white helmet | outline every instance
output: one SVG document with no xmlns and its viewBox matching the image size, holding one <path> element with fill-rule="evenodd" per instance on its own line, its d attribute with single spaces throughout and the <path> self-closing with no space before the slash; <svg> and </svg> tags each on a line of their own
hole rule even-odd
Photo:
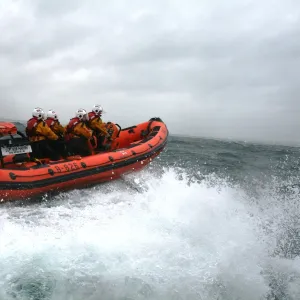
<svg viewBox="0 0 300 300">
<path fill-rule="evenodd" d="M 92 111 L 97 115 L 101 115 L 103 111 L 103 109 L 100 105 L 96 104 L 95 106 L 94 104 Z"/>
<path fill-rule="evenodd" d="M 76 118 L 77 117 L 81 120 L 86 120 L 87 118 L 87 113 L 85 109 L 78 109 L 75 114 Z"/>
<path fill-rule="evenodd" d="M 58 120 L 58 116 L 56 112 L 53 110 L 49 110 L 47 113 L 47 117 L 50 118 L 57 120 Z"/>
<path fill-rule="evenodd" d="M 45 116 L 45 114 L 42 108 L 37 107 L 37 108 L 34 109 L 32 113 L 32 116 L 38 118 L 36 119 L 42 120 Z"/>
</svg>

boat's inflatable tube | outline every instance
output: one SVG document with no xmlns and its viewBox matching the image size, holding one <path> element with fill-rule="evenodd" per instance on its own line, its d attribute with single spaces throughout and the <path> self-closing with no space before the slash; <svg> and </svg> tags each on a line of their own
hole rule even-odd
<svg viewBox="0 0 300 300">
<path fill-rule="evenodd" d="M 158 118 L 153 118 L 148 121 L 128 128 L 119 129 L 112 144 L 109 151 L 93 155 L 72 160 L 64 160 L 42 164 L 32 162 L 26 163 L 19 163 L 16 158 L 11 159 L 13 163 L 4 160 L 2 155 L 2 168 L 0 168 L 0 201 L 35 198 L 44 194 L 69 190 L 77 188 L 83 188 L 95 184 L 108 181 L 119 178 L 123 174 L 139 170 L 146 166 L 155 157 L 163 150 L 166 145 L 168 136 L 168 129 L 162 120 Z M 19 152 L 9 152 L 9 149 L 16 149 L 7 145 L 1 149 L 4 154 L 18 153 L 18 155 L 25 155 L 21 153 L 31 151 L 27 147 L 24 151 L 19 142 L 14 141 L 18 146 Z M 113 123 L 112 128 L 116 126 Z"/>
</svg>

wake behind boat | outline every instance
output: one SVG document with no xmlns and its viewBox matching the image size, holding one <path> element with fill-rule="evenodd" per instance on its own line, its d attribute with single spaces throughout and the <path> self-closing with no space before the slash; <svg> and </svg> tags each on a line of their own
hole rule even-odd
<svg viewBox="0 0 300 300">
<path fill-rule="evenodd" d="M 152 159 L 159 155 L 166 145 L 168 136 L 168 130 L 166 124 L 159 118 L 151 118 L 150 120 L 124 129 L 114 126 L 114 130 L 118 130 L 115 140 L 109 151 L 101 151 L 85 157 L 76 156 L 56 161 L 52 161 L 48 159 L 37 161 L 28 160 L 28 154 L 32 152 L 29 140 L 24 132 L 17 128 L 18 124 L 14 122 L 0 122 L 0 146 L 1 150 L 0 155 L 1 164 L 0 173 L 0 202 L 13 200 L 34 198 L 47 193 L 66 191 L 71 189 L 88 187 L 90 185 L 117 179 L 124 174 L 140 170 L 150 163 Z"/>
</svg>

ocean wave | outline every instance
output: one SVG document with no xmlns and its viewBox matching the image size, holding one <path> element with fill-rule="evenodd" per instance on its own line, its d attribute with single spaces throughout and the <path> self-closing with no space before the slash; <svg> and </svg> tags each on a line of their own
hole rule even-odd
<svg viewBox="0 0 300 300">
<path fill-rule="evenodd" d="M 246 299 L 300 299 L 300 266 L 296 244 L 291 244 L 297 227 L 298 194 L 296 190 L 285 199 L 274 191 L 274 186 L 265 187 L 258 197 L 250 197 L 244 189 L 213 174 L 208 175 L 198 172 L 196 180 L 190 180 L 190 173 L 187 169 L 170 167 L 160 168 L 153 167 L 136 174 L 127 175 L 120 180 L 85 190 L 74 190 L 38 204 L 26 205 L 2 205 L 0 212 L 0 293 L 4 299 L 188 299 Z"/>
</svg>

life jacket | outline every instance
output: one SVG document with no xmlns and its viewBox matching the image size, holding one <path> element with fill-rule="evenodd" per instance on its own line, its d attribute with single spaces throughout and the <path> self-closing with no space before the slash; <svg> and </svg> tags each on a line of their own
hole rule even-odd
<svg viewBox="0 0 300 300">
<path fill-rule="evenodd" d="M 75 126 L 81 122 L 79 118 L 77 117 L 70 119 L 70 122 L 68 124 L 66 128 L 67 133 L 73 133 L 73 128 L 74 130 Z"/>
<path fill-rule="evenodd" d="M 59 122 L 53 118 L 48 118 L 45 120 L 46 124 L 51 128 L 54 124 L 55 125 L 56 122 Z"/>
<path fill-rule="evenodd" d="M 75 126 L 82 122 L 78 117 L 77 117 L 70 119 L 70 120 L 66 128 L 65 140 L 66 139 L 68 142 L 71 138 L 75 137 L 77 137 L 79 136 L 75 134 L 74 131 Z"/>
<path fill-rule="evenodd" d="M 57 135 L 62 137 L 63 135 L 63 134 L 60 130 L 61 126 L 62 127 L 60 123 L 57 119 L 51 118 L 47 118 L 45 121 L 45 122 L 52 131 Z"/>
<path fill-rule="evenodd" d="M 88 120 L 86 122 L 87 126 L 97 135 L 99 135 L 99 134 L 103 136 L 104 134 L 100 128 L 97 127 L 99 126 L 105 128 L 105 123 L 102 121 L 101 116 L 97 115 L 94 111 L 88 113 Z M 97 121 L 95 122 L 97 123 L 92 123 L 93 120 Z M 99 125 L 95 127 L 95 124 Z"/>
<path fill-rule="evenodd" d="M 36 129 L 37 125 L 41 122 L 43 122 L 43 120 L 38 120 L 38 118 L 36 117 L 34 117 L 30 119 L 27 123 L 26 131 L 26 135 L 29 137 L 39 136 L 41 135 L 36 133 Z"/>
<path fill-rule="evenodd" d="M 88 115 L 88 121 L 92 121 L 92 120 L 97 118 L 100 119 L 100 116 L 96 115 L 96 113 L 94 112 L 89 112 Z"/>
</svg>

